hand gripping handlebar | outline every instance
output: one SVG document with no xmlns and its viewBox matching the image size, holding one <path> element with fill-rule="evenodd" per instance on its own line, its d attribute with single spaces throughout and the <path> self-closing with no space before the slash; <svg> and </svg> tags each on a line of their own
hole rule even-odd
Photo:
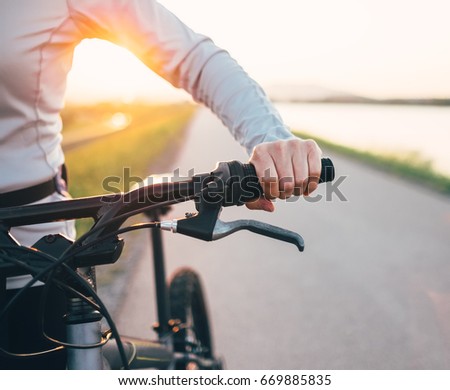
<svg viewBox="0 0 450 390">
<path fill-rule="evenodd" d="M 172 182 L 144 185 L 125 194 L 113 194 L 26 206 L 0 208 L 0 241 L 11 242 L 8 232 L 11 227 L 25 225 L 37 224 L 55 221 L 82 218 L 94 218 L 96 223 L 83 239 L 77 242 L 78 246 L 115 233 L 129 216 L 137 214 L 149 208 L 158 208 L 163 204 L 167 205 L 187 201 L 192 199 L 196 200 L 197 213 L 186 218 L 170 221 L 162 221 L 160 227 L 165 230 L 169 230 L 207 241 L 216 240 L 240 230 L 247 230 L 270 237 L 295 244 L 300 251 L 304 249 L 303 239 L 298 234 L 257 221 L 245 220 L 226 222 L 218 220 L 222 207 L 243 204 L 262 195 L 262 191 L 253 166 L 235 161 L 219 163 L 214 171 Z M 333 181 L 335 174 L 333 165 L 330 159 L 323 158 L 320 182 Z"/>
<path fill-rule="evenodd" d="M 224 222 L 219 219 L 221 208 L 233 205 L 239 205 L 264 195 L 254 168 L 251 164 L 243 164 L 237 161 L 219 163 L 214 171 L 208 174 L 195 175 L 194 180 L 194 187 L 198 187 L 197 213 L 182 219 L 161 222 L 161 228 L 204 240 L 211 241 L 222 238 L 240 230 L 246 230 L 269 237 L 294 244 L 301 252 L 304 248 L 304 240 L 299 234 L 278 227 L 254 220 L 240 220 L 229 222 Z M 322 158 L 322 168 L 319 183 L 330 181 L 334 179 L 335 173 L 332 161 L 328 158 Z"/>
</svg>

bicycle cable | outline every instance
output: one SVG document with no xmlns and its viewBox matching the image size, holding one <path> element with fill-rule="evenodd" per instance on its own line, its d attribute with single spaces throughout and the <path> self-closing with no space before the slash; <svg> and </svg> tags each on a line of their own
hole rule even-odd
<svg viewBox="0 0 450 390">
<path fill-rule="evenodd" d="M 111 329 L 111 333 L 117 340 L 118 349 L 120 354 L 120 349 L 119 344 L 121 344 L 120 336 L 115 325 L 115 324 L 106 307 L 90 285 L 86 282 L 82 276 L 78 274 L 65 264 L 60 265 L 68 268 L 66 270 L 72 273 L 73 277 L 77 278 L 80 283 L 93 295 L 93 298 L 100 304 L 95 306 L 99 308 L 101 313 L 105 318 Z M 65 347 L 82 348 L 94 348 L 104 345 L 112 336 L 106 336 L 108 340 L 104 340 L 97 344 L 83 346 L 74 344 L 74 345 L 62 342 L 62 341 L 53 339 L 49 337 L 49 340 L 58 344 L 58 347 L 49 350 L 23 354 L 12 353 L 1 348 L 0 351 L 9 356 L 18 357 L 29 357 L 38 356 L 60 350 Z M 17 293 L 7 304 L 0 313 L 0 321 L 17 301 L 37 280 L 32 279 L 23 287 Z M 51 256 L 42 252 L 38 252 L 26 247 L 21 247 L 7 246 L 6 248 L 16 250 L 31 251 L 33 255 L 41 256 L 41 257 L 54 260 L 55 259 Z M 4 260 L 22 267 L 23 263 L 15 259 L 0 253 L 0 255 Z M 37 271 L 32 267 L 26 266 L 27 271 Z M 120 360 L 127 361 L 125 353 Z M 45 286 L 49 285 L 52 281 L 50 280 L 46 282 Z M 47 336 L 42 327 L 43 337 Z M 89 304 L 93 303 L 86 297 Z"/>
<path fill-rule="evenodd" d="M 66 263 L 75 255 L 107 239 L 116 235 L 146 228 L 159 228 L 159 222 L 148 222 L 129 226 L 107 234 L 95 240 L 75 249 L 70 255 L 63 256 L 58 259 L 42 252 L 37 252 L 31 248 L 10 246 L 2 246 L 5 248 L 15 250 L 22 250 L 31 252 L 33 255 L 37 255 L 52 261 L 52 264 L 40 271 L 29 281 L 18 292 L 7 304 L 0 313 L 0 320 L 26 291 L 38 281 L 46 275 L 60 266 L 66 266 L 70 271 L 74 272 Z M 90 285 L 79 275 L 75 273 L 80 278 L 79 281 L 91 290 L 93 297 L 100 305 L 102 315 L 104 315 L 106 320 L 111 328 L 112 333 L 116 341 L 121 359 L 125 369 L 129 369 L 129 366 L 121 339 L 114 322 L 111 317 L 106 307 Z M 30 271 L 30 266 L 26 267 L 24 263 L 0 253 L 4 260 L 11 262 Z M 65 347 L 60 346 L 54 349 L 35 353 L 35 355 L 29 354 L 25 356 L 36 356 L 55 351 Z M 156 208 L 154 204 L 147 208 L 146 209 Z M 1 351 L 9 355 L 10 353 L 0 348 Z M 16 354 L 12 356 L 24 356 L 21 354 Z M 158 206 L 163 204 L 169 202 L 161 202 Z M 109 222 L 114 222 L 113 219 Z M 139 213 L 132 213 L 134 215 Z"/>
<path fill-rule="evenodd" d="M 39 309 L 41 317 L 41 330 L 44 337 L 48 340 L 56 344 L 61 345 L 67 348 L 82 349 L 89 349 L 101 347 L 107 343 L 112 336 L 112 330 L 102 333 L 102 340 L 97 343 L 83 345 L 79 344 L 68 343 L 54 338 L 48 335 L 45 330 L 45 312 L 48 293 L 51 283 L 60 284 L 63 288 L 67 287 L 71 292 L 75 293 L 78 297 L 98 311 L 107 319 L 109 315 L 102 310 L 101 306 L 92 301 L 89 297 L 85 295 L 63 282 L 56 280 L 58 279 L 53 280 L 52 275 L 54 271 L 52 271 L 47 280 L 44 286 L 44 288 L 40 302 L 40 307 Z M 71 270 L 74 274 L 70 275 L 76 277 L 79 282 L 85 279 L 80 275 L 78 275 L 75 271 Z M 93 290 L 90 286 L 88 282 L 87 284 L 90 288 L 89 292 L 91 295 Z"/>
<path fill-rule="evenodd" d="M 64 347 L 60 346 L 47 350 L 35 352 L 27 353 L 13 353 L 4 349 L 4 348 L 0 346 L 0 352 L 7 356 L 17 358 L 26 358 L 33 357 L 42 356 L 46 354 L 55 352 L 63 349 Z M 35 269 L 20 261 L 16 259 L 12 258 L 8 256 L 3 253 L 0 253 L 0 258 L 8 262 L 13 263 L 18 266 L 25 269 L 30 272 L 36 271 Z M 12 306 L 8 303 L 3 309 L 0 313 L 0 321 L 5 314 L 9 311 Z"/>
<path fill-rule="evenodd" d="M 149 205 L 142 208 L 125 213 L 112 218 L 108 221 L 100 223 L 99 225 L 95 225 L 87 232 L 74 241 L 73 245 L 64 252 L 61 256 L 69 254 L 72 250 L 74 251 L 77 249 L 86 245 L 81 246 L 81 243 L 88 237 L 97 231 L 120 220 L 127 219 L 135 215 L 143 213 L 147 211 L 164 207 L 172 205 L 176 203 L 182 203 L 191 200 L 195 199 L 199 194 L 192 194 L 194 195 L 187 196 L 177 200 L 169 200 Z M 120 234 L 118 229 L 115 234 Z"/>
</svg>

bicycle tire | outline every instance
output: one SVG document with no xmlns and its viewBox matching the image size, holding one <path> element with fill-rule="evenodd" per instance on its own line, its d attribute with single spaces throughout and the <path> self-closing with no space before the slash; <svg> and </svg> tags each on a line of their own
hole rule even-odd
<svg viewBox="0 0 450 390">
<path fill-rule="evenodd" d="M 214 363 L 209 367 L 197 367 L 198 362 L 192 364 L 194 368 L 222 369 L 222 362 L 214 358 L 211 334 L 206 304 L 200 279 L 197 273 L 189 268 L 180 268 L 173 276 L 169 285 L 169 298 L 170 302 L 171 318 L 180 322 L 175 327 L 173 336 L 174 346 L 174 351 L 182 353 L 188 356 L 196 356 Z M 188 359 L 177 362 L 176 369 L 189 369 L 193 362 Z"/>
</svg>

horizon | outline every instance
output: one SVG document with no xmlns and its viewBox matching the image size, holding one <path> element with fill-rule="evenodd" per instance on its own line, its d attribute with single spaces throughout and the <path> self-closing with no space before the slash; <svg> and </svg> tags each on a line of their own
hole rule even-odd
<svg viewBox="0 0 450 390">
<path fill-rule="evenodd" d="M 305 0 L 281 0 L 277 3 L 268 0 L 222 1 L 192 0 L 187 4 L 178 0 L 159 1 L 196 31 L 209 36 L 221 47 L 227 50 L 264 89 L 283 84 L 310 85 L 375 99 L 450 99 L 450 25 L 445 21 L 450 13 L 450 4 L 443 0 L 417 0 L 413 3 L 403 0 L 393 3 L 387 0 L 343 0 L 337 4 L 331 0 L 312 2 Z M 69 73 L 67 102 L 124 101 L 178 101 L 191 99 L 187 93 L 176 89 L 151 71 L 129 52 L 110 43 L 95 39 L 83 41 L 76 49 L 72 71 Z"/>
</svg>

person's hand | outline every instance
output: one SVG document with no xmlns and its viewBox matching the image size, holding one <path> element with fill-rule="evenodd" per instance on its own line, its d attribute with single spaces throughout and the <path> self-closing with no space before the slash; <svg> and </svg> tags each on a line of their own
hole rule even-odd
<svg viewBox="0 0 450 390">
<path fill-rule="evenodd" d="M 282 140 L 260 144 L 255 147 L 249 162 L 254 165 L 262 187 L 264 192 L 264 197 L 246 204 L 249 209 L 255 209 L 269 211 L 274 211 L 274 206 L 271 200 L 277 198 L 286 199 L 292 196 L 308 195 L 314 191 L 317 187 L 321 171 L 321 162 L 322 152 L 314 140 L 303 140 L 297 139 Z"/>
</svg>

